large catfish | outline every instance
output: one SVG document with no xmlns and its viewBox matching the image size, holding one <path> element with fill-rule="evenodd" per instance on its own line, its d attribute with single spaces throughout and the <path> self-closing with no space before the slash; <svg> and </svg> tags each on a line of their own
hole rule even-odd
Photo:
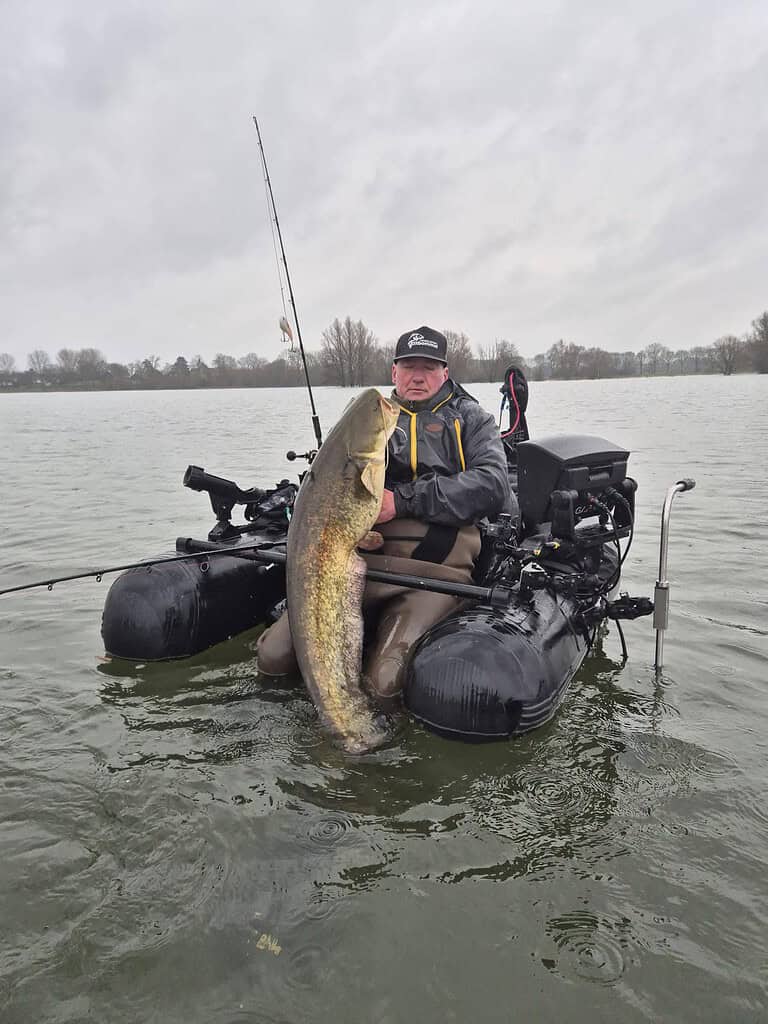
<svg viewBox="0 0 768 1024">
<path fill-rule="evenodd" d="M 356 550 L 378 519 L 383 495 L 387 443 L 397 423 L 399 409 L 374 389 L 368 389 L 351 402 L 324 442 L 302 483 L 290 521 L 287 544 L 287 592 L 288 614 L 294 647 L 301 674 L 326 726 L 349 752 L 360 753 L 379 745 L 387 736 L 361 688 L 363 631 L 362 602 L 366 567 Z"/>
</svg>

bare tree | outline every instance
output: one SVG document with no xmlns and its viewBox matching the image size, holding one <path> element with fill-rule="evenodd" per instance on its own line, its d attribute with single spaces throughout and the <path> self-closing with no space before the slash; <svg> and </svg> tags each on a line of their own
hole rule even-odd
<svg viewBox="0 0 768 1024">
<path fill-rule="evenodd" d="M 552 368 L 552 377 L 562 379 L 574 379 L 579 377 L 582 367 L 583 347 L 573 343 L 566 343 L 561 339 L 547 351 L 547 357 Z"/>
<path fill-rule="evenodd" d="M 551 375 L 551 367 L 546 355 L 547 354 L 541 353 L 534 356 L 533 363 L 533 379 L 538 380 L 547 380 Z"/>
<path fill-rule="evenodd" d="M 28 365 L 30 370 L 39 377 L 45 376 L 51 366 L 51 361 L 46 351 L 37 349 L 32 352 L 28 355 Z"/>
<path fill-rule="evenodd" d="M 91 380 L 98 379 L 104 376 L 106 369 L 106 361 L 103 355 L 99 350 L 92 348 L 85 348 L 77 352 L 76 362 L 77 372 L 83 380 Z"/>
<path fill-rule="evenodd" d="M 288 367 L 289 383 L 290 386 L 302 384 L 305 380 L 304 365 L 302 358 L 301 351 L 297 348 L 289 348 L 286 354 L 286 362 Z M 310 381 L 313 375 L 313 369 L 317 370 L 321 363 L 320 357 L 320 353 L 305 352 L 305 356 L 307 363 L 307 369 L 310 375 Z"/>
<path fill-rule="evenodd" d="M 237 361 L 233 356 L 222 353 L 217 353 L 212 362 L 212 368 L 215 372 L 215 379 L 217 383 L 227 386 L 230 386 L 237 383 L 238 372 L 238 366 Z"/>
<path fill-rule="evenodd" d="M 714 356 L 717 363 L 718 367 L 724 375 L 731 375 L 733 371 L 742 347 L 740 339 L 732 335 L 727 335 L 720 338 L 714 343 L 713 348 Z"/>
<path fill-rule="evenodd" d="M 565 376 L 564 366 L 565 360 L 565 342 L 561 339 L 549 348 L 546 354 L 547 359 L 551 369 L 551 374 L 553 378 L 561 378 Z"/>
<path fill-rule="evenodd" d="M 496 339 L 492 345 L 479 347 L 479 359 L 484 375 L 484 379 L 488 381 L 500 380 L 508 366 L 515 364 L 519 366 L 524 362 L 515 345 L 504 339 Z"/>
<path fill-rule="evenodd" d="M 616 355 L 598 347 L 584 349 L 581 359 L 584 375 L 591 379 L 599 379 L 609 376 L 614 372 L 616 365 Z"/>
<path fill-rule="evenodd" d="M 336 318 L 330 326 L 323 331 L 321 337 L 323 362 L 328 369 L 333 382 L 342 386 L 359 386 L 363 384 L 368 375 L 375 357 L 376 347 L 376 339 L 374 335 L 360 319 L 354 323 L 348 315 L 343 322 Z"/>
<path fill-rule="evenodd" d="M 0 353 L 0 374 L 5 375 L 9 375 L 14 372 L 15 364 L 15 357 L 9 353 Z"/>
<path fill-rule="evenodd" d="M 637 354 L 632 351 L 627 351 L 617 355 L 617 368 L 623 376 L 635 376 L 641 373 L 640 363 Z"/>
<path fill-rule="evenodd" d="M 690 351 L 689 356 L 693 364 L 693 372 L 698 373 L 707 368 L 711 360 L 712 351 L 704 346 L 695 346 Z"/>
<path fill-rule="evenodd" d="M 349 386 L 351 382 L 349 378 L 350 374 L 349 362 L 350 356 L 347 350 L 347 341 L 342 322 L 336 317 L 331 325 L 322 332 L 321 341 L 323 360 L 332 375 L 333 382 L 342 386 Z"/>
<path fill-rule="evenodd" d="M 474 359 L 469 338 L 464 332 L 458 332 L 444 328 L 442 332 L 445 336 L 447 341 L 447 359 L 451 377 L 457 380 L 467 379 Z"/>
<path fill-rule="evenodd" d="M 391 368 L 394 360 L 395 344 L 391 342 L 377 345 L 372 357 L 366 381 L 367 384 L 376 385 L 388 385 L 391 381 Z"/>
<path fill-rule="evenodd" d="M 674 352 L 674 360 L 676 364 L 678 374 L 684 374 L 689 357 L 689 351 L 682 349 Z"/>
<path fill-rule="evenodd" d="M 357 360 L 356 365 L 356 383 L 360 385 L 364 384 L 367 375 L 374 360 L 377 347 L 377 339 L 375 334 L 359 319 L 354 326 L 356 341 Z"/>
<path fill-rule="evenodd" d="M 57 352 L 57 361 L 63 374 L 75 374 L 77 367 L 78 353 L 74 349 L 62 348 Z"/>
<path fill-rule="evenodd" d="M 252 352 L 245 355 L 238 359 L 238 363 L 241 368 L 248 370 L 257 370 L 263 367 L 267 361 L 262 357 L 257 354 Z"/>
<path fill-rule="evenodd" d="M 388 367 L 393 364 L 395 351 L 396 346 L 394 342 L 388 342 L 390 343 L 385 343 L 379 346 L 379 350 L 381 354 L 382 359 L 387 366 Z"/>
<path fill-rule="evenodd" d="M 749 338 L 752 353 L 754 369 L 760 373 L 768 373 L 768 310 L 752 322 L 752 332 Z"/>
<path fill-rule="evenodd" d="M 664 350 L 664 346 L 659 343 L 655 342 L 649 344 L 642 352 L 646 366 L 647 365 L 650 375 L 656 375 L 662 354 Z"/>
</svg>

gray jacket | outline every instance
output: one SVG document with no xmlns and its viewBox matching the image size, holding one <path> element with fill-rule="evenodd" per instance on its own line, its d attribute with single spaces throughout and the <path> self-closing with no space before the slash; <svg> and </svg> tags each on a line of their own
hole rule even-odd
<svg viewBox="0 0 768 1024">
<path fill-rule="evenodd" d="M 402 406 L 398 424 L 389 442 L 389 458 L 386 476 L 386 487 L 393 491 L 397 518 L 412 517 L 423 521 L 458 526 L 473 523 L 511 508 L 510 486 L 505 453 L 495 421 L 461 386 L 449 378 L 437 394 L 427 401 L 410 402 L 392 393 L 392 399 Z"/>
</svg>

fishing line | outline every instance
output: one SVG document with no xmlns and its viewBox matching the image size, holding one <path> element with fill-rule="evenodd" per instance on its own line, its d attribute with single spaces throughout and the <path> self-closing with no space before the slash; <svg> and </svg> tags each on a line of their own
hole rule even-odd
<svg viewBox="0 0 768 1024">
<path fill-rule="evenodd" d="M 264 177 L 265 190 L 265 196 L 271 232 L 274 253 L 282 304 L 283 316 L 287 321 L 287 311 L 282 269 L 281 267 L 277 244 L 277 240 L 274 223 L 274 215 L 272 210 L 266 176 Z M 290 337 L 291 347 L 291 351 L 295 351 Z"/>
<path fill-rule="evenodd" d="M 312 423 L 318 448 L 322 445 L 322 433 L 319 419 L 314 402 L 308 366 L 305 354 L 298 315 L 277 212 L 258 121 L 256 117 L 252 116 L 257 133 L 259 148 L 265 179 L 274 217 L 274 223 L 280 248 L 294 321 L 296 328 L 299 347 L 312 414 Z"/>
</svg>

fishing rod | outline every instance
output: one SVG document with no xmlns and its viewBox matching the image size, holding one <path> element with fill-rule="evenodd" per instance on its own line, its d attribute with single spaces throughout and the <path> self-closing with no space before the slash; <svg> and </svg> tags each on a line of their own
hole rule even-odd
<svg viewBox="0 0 768 1024">
<path fill-rule="evenodd" d="M 404 587 L 408 589 L 427 591 L 489 603 L 495 607 L 506 607 L 509 603 L 511 595 L 510 589 L 503 585 L 484 587 L 444 580 L 429 578 L 382 569 L 374 569 L 366 566 L 366 579 L 370 581 Z M 258 561 L 284 565 L 288 562 L 286 553 L 281 551 L 267 551 L 255 547 L 243 556 Z M 189 550 L 194 545 L 198 552 L 213 553 L 220 549 L 214 543 L 180 538 L 177 544 Z"/>
<path fill-rule="evenodd" d="M 154 566 L 200 558 L 201 554 L 209 554 L 205 552 L 193 552 L 179 555 L 139 561 L 65 576 L 57 577 L 26 584 L 0 589 L 0 596 L 46 587 L 51 591 L 56 584 L 90 578 L 95 578 L 96 582 L 101 582 L 102 576 L 131 569 L 146 568 L 150 572 Z M 224 548 L 216 548 L 217 553 L 223 554 L 241 552 L 248 549 L 244 546 Z"/>
<path fill-rule="evenodd" d="M 183 554 L 147 560 L 38 581 L 31 583 L 0 589 L 0 596 L 45 587 L 51 591 L 56 584 L 94 577 L 98 583 L 107 574 L 141 568 L 151 571 L 154 566 L 197 559 L 202 559 L 200 570 L 207 573 L 209 558 L 215 555 L 230 555 L 268 564 L 286 565 L 287 557 L 285 551 L 269 550 L 265 544 L 243 545 L 222 548 L 213 543 L 179 537 L 177 544 L 186 550 Z M 367 568 L 366 578 L 371 581 L 417 590 L 428 591 L 488 603 L 495 607 L 507 607 L 511 598 L 512 591 L 507 586 L 497 585 L 489 588 L 449 581 L 427 578 L 380 569 Z"/>
<path fill-rule="evenodd" d="M 272 188 L 258 121 L 255 114 L 252 118 L 256 128 L 265 181 L 268 193 L 270 210 L 277 232 L 280 248 L 297 334 L 298 341 L 312 413 L 312 423 L 318 449 L 322 444 L 322 435 L 320 423 L 314 401 L 309 372 L 304 349 L 298 315 L 281 232 Z"/>
</svg>

